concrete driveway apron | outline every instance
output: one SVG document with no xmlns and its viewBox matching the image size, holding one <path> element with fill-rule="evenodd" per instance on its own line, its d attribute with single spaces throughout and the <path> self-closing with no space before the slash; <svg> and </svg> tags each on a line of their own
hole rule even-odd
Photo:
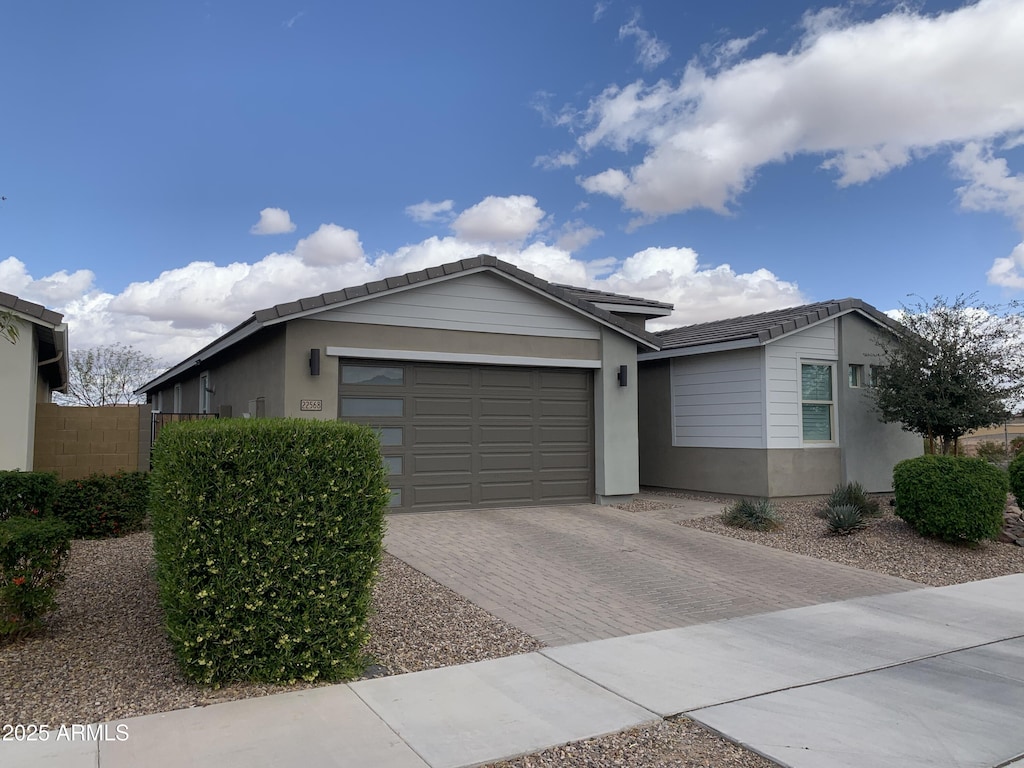
<svg viewBox="0 0 1024 768">
<path fill-rule="evenodd" d="M 632 512 L 613 507 L 576 505 L 391 515 L 385 544 L 388 552 L 548 645 L 560 645 L 652 631 L 868 595 L 891 593 L 917 588 L 920 584 L 679 526 L 678 520 L 708 511 L 705 503 L 681 501 L 678 507 L 650 512 Z"/>
</svg>

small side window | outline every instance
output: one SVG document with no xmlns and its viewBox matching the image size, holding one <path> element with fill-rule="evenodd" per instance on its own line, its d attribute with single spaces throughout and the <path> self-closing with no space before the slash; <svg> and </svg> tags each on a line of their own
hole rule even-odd
<svg viewBox="0 0 1024 768">
<path fill-rule="evenodd" d="M 852 388 L 859 388 L 864 386 L 864 365 L 852 364 L 849 367 L 849 375 L 848 373 L 849 385 Z"/>
</svg>

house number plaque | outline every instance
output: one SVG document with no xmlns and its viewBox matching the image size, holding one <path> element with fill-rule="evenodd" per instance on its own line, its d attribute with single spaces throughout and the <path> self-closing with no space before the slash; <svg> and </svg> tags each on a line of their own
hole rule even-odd
<svg viewBox="0 0 1024 768">
<path fill-rule="evenodd" d="M 302 399 L 300 402 L 300 411 L 322 411 L 322 400 Z"/>
</svg>

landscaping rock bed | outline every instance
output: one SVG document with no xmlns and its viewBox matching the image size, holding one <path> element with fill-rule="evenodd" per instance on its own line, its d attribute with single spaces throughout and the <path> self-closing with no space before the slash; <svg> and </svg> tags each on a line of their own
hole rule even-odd
<svg viewBox="0 0 1024 768">
<path fill-rule="evenodd" d="M 304 683 L 291 686 L 236 684 L 214 690 L 189 683 L 181 675 L 163 629 L 153 570 L 152 535 L 139 533 L 119 539 L 74 541 L 68 562 L 66 583 L 58 596 L 59 608 L 44 634 L 0 648 L 0 723 L 58 724 L 100 722 L 310 687 Z M 385 555 L 374 597 L 375 613 L 370 622 L 372 638 L 366 649 L 376 663 L 374 674 L 391 674 L 464 663 L 533 651 L 541 644 L 393 557 Z"/>
<path fill-rule="evenodd" d="M 984 541 L 976 545 L 959 545 L 921 537 L 910 526 L 895 515 L 887 497 L 881 497 L 881 515 L 865 518 L 867 527 L 850 535 L 842 536 L 829 535 L 826 522 L 814 514 L 822 505 L 822 500 L 783 501 L 775 504 L 781 525 L 777 530 L 764 532 L 728 527 L 717 516 L 681 521 L 683 525 L 768 546 L 902 578 L 933 586 L 942 586 L 1024 572 L 1024 548 L 993 541 Z"/>
</svg>

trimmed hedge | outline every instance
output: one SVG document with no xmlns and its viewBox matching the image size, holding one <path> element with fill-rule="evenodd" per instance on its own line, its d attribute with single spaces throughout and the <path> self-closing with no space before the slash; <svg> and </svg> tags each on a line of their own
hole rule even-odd
<svg viewBox="0 0 1024 768">
<path fill-rule="evenodd" d="M 70 531 L 64 523 L 53 519 L 35 519 L 24 517 L 13 517 L 0 523 L 0 641 L 9 640 L 38 629 L 42 624 L 43 618 L 56 607 L 55 592 L 63 577 L 62 567 L 70 546 Z"/>
<path fill-rule="evenodd" d="M 46 516 L 51 513 L 58 491 L 58 480 L 55 474 L 44 472 L 26 472 L 15 470 L 13 471 L 0 471 L 0 521 L 17 516 L 27 516 L 31 517 Z"/>
<path fill-rule="evenodd" d="M 1024 507 L 1024 453 L 1020 453 L 1009 466 L 1008 470 L 1010 490 L 1013 492 L 1018 506 Z"/>
<path fill-rule="evenodd" d="M 54 508 L 55 514 L 70 525 L 76 538 L 101 538 L 121 536 L 138 530 L 142 527 L 148 511 L 149 497 L 149 474 L 141 472 L 120 472 L 112 475 L 94 474 L 84 479 L 63 481 L 60 486 Z"/>
<path fill-rule="evenodd" d="M 977 541 L 996 538 L 1001 530 L 1008 488 L 1006 472 L 982 459 L 939 455 L 927 455 L 899 462 L 894 469 L 894 488 L 897 514 L 921 534 L 951 541 Z"/>
<path fill-rule="evenodd" d="M 376 434 L 367 427 L 340 422 L 291 419 L 186 421 L 166 426 L 154 447 L 151 506 L 158 579 L 169 637 L 188 679 L 213 685 L 240 679 L 277 683 L 304 680 L 338 681 L 361 674 L 366 663 L 361 650 L 367 636 L 365 624 L 371 604 L 372 586 L 381 556 L 389 489 Z"/>
</svg>

